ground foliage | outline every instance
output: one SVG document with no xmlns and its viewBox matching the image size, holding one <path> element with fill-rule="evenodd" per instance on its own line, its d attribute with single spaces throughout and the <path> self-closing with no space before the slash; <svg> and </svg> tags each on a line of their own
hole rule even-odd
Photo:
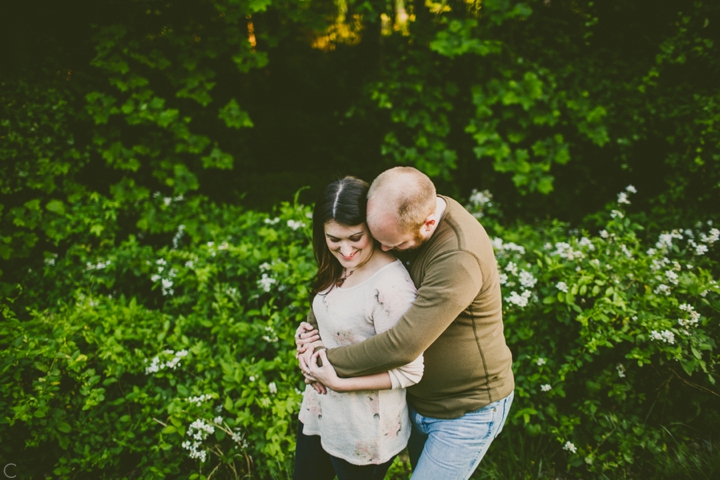
<svg viewBox="0 0 720 480">
<path fill-rule="evenodd" d="M 309 207 L 286 203 L 270 215 L 196 200 L 159 200 L 167 222 L 176 224 L 172 235 L 152 247 L 133 235 L 119 242 L 78 242 L 61 255 L 48 255 L 3 304 L 3 321 L 0 325 L 0 379 L 4 393 L 0 410 L 0 456 L 18 465 L 24 478 L 92 476 L 96 478 L 204 478 L 288 478 L 291 468 L 295 422 L 303 384 L 294 360 L 293 331 L 308 309 L 308 285 L 315 269 L 310 248 Z M 717 469 L 717 430 L 720 424 L 717 407 L 718 315 L 720 296 L 717 254 L 720 230 L 708 224 L 664 233 L 651 242 L 640 240 L 641 226 L 623 211 L 630 193 L 622 192 L 622 205 L 613 204 L 603 214 L 603 230 L 579 231 L 561 223 L 508 228 L 497 222 L 498 209 L 486 193 L 472 195 L 470 207 L 492 234 L 503 283 L 505 331 L 514 356 L 516 400 L 504 434 L 515 447 L 490 449 L 496 466 L 481 473 L 500 475 L 510 467 L 496 467 L 518 453 L 518 442 L 542 444 L 542 453 L 523 455 L 505 477 L 535 476 L 534 469 L 557 476 L 642 477 L 669 455 L 686 455 L 686 470 L 699 461 L 709 479 Z M 407 478 L 402 461 L 398 461 L 391 478 Z M 23 297 L 32 297 L 34 306 L 23 310 Z"/>
</svg>

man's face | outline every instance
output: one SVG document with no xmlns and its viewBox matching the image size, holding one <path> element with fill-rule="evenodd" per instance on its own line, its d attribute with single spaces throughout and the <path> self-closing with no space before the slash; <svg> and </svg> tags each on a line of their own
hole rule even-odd
<svg viewBox="0 0 720 480">
<path fill-rule="evenodd" d="M 381 249 L 384 251 L 396 250 L 401 251 L 410 250 L 418 248 L 426 239 L 422 234 L 422 228 L 416 232 L 410 231 L 403 231 L 399 226 L 396 221 L 387 216 L 380 221 L 376 221 L 372 223 L 368 222 L 368 226 L 372 235 L 381 245 Z"/>
</svg>

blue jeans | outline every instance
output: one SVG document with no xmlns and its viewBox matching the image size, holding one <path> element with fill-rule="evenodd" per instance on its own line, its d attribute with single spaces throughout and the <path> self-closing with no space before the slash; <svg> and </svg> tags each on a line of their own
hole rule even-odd
<svg viewBox="0 0 720 480">
<path fill-rule="evenodd" d="M 507 397 L 455 419 L 440 419 L 422 416 L 410 405 L 410 412 L 412 431 L 408 448 L 413 471 L 412 480 L 466 480 L 473 474 L 492 442 L 501 431 L 506 420 L 514 396 L 514 392 Z"/>
</svg>

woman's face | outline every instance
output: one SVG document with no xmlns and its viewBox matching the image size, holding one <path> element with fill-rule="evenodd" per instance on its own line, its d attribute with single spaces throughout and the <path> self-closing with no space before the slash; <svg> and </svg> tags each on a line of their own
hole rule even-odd
<svg viewBox="0 0 720 480">
<path fill-rule="evenodd" d="M 324 228 L 326 243 L 330 251 L 343 267 L 351 270 L 364 263 L 371 257 L 374 249 L 374 242 L 365 223 L 354 226 L 347 226 L 341 225 L 332 220 L 325 223 Z"/>
</svg>

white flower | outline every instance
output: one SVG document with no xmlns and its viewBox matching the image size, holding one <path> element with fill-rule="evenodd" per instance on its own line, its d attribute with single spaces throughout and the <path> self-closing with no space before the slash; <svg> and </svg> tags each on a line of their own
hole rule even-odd
<svg viewBox="0 0 720 480">
<path fill-rule="evenodd" d="M 670 264 L 671 263 L 669 259 L 665 257 L 662 257 L 658 259 L 653 259 L 651 266 L 651 269 L 654 271 L 660 270 L 663 267 Z"/>
<path fill-rule="evenodd" d="M 516 275 L 517 275 L 518 268 L 516 264 L 513 262 L 509 262 L 507 266 L 506 265 L 505 270 L 509 271 L 511 274 Z"/>
<path fill-rule="evenodd" d="M 627 193 L 626 192 L 622 192 L 618 194 L 618 204 L 629 204 L 631 203 L 628 199 Z"/>
<path fill-rule="evenodd" d="M 691 305 L 687 304 L 680 304 L 679 309 L 688 313 L 690 317 L 689 319 L 679 318 L 678 322 L 682 327 L 687 328 L 692 326 L 696 326 L 699 323 L 700 315 Z"/>
<path fill-rule="evenodd" d="M 203 394 L 199 396 L 195 396 L 187 398 L 188 403 L 193 403 L 197 406 L 201 406 L 204 401 L 212 399 L 212 396 L 208 394 Z"/>
<path fill-rule="evenodd" d="M 671 284 L 678 285 L 679 281 L 679 277 L 678 277 L 677 273 L 671 270 L 667 270 L 665 273 L 667 279 Z"/>
<path fill-rule="evenodd" d="M 532 292 L 528 290 L 524 290 L 521 295 L 514 291 L 511 292 L 510 296 L 504 299 L 509 303 L 514 304 L 522 308 L 526 306 L 532 294 Z"/>
<path fill-rule="evenodd" d="M 268 384 L 268 387 L 270 394 L 275 395 L 277 392 L 277 387 L 275 383 L 273 382 L 272 382 Z"/>
<path fill-rule="evenodd" d="M 258 284 L 265 292 L 269 292 L 273 284 L 277 283 L 276 279 L 273 278 L 269 276 L 265 273 L 264 274 L 263 272 L 262 277 L 258 282 Z"/>
<path fill-rule="evenodd" d="M 595 248 L 590 239 L 586 237 L 582 237 L 578 242 L 578 245 L 586 247 L 590 250 L 594 250 Z"/>
<path fill-rule="evenodd" d="M 632 185 L 628 185 L 625 189 L 626 192 L 631 193 L 637 193 L 637 192 L 636 188 Z"/>
<path fill-rule="evenodd" d="M 584 253 L 578 250 L 574 250 L 569 243 L 565 242 L 557 242 L 555 245 L 555 251 L 550 253 L 553 255 L 557 255 L 563 258 L 570 260 L 581 259 L 584 257 Z"/>
<path fill-rule="evenodd" d="M 720 238 L 720 229 L 714 228 L 712 228 L 709 233 L 711 235 L 704 240 L 707 243 L 712 244 L 719 240 Z"/>
<path fill-rule="evenodd" d="M 675 341 L 674 333 L 668 330 L 664 330 L 660 332 L 653 330 L 650 335 L 651 340 L 661 341 L 672 345 Z"/>
<path fill-rule="evenodd" d="M 617 210 L 612 210 L 611 213 L 611 217 L 614 218 L 624 218 L 624 214 L 621 211 Z"/>
<path fill-rule="evenodd" d="M 182 443 L 182 447 L 189 451 L 189 457 L 198 459 L 202 462 L 204 462 L 206 458 L 206 451 L 200 449 L 203 440 L 210 434 L 214 433 L 215 429 L 213 426 L 208 424 L 203 419 L 198 419 L 189 426 L 186 434 L 195 440 L 191 443 L 189 440 Z"/>
<path fill-rule="evenodd" d="M 287 224 L 291 229 L 296 230 L 305 226 L 305 223 L 298 221 L 292 220 L 292 219 L 287 221 Z"/>
<path fill-rule="evenodd" d="M 664 284 L 662 284 L 657 287 L 654 291 L 655 294 L 663 294 L 667 296 L 669 296 L 671 292 L 671 288 Z"/>
<path fill-rule="evenodd" d="M 169 206 L 172 201 L 172 198 L 168 197 L 164 197 L 163 200 L 165 206 Z"/>
<path fill-rule="evenodd" d="M 572 442 L 568 441 L 564 444 L 563 448 L 564 450 L 569 451 L 574 454 L 575 453 L 577 452 L 577 448 L 576 447 Z"/>
<path fill-rule="evenodd" d="M 178 226 L 178 230 L 176 234 L 174 236 L 172 241 L 174 250 L 175 249 L 177 249 L 179 245 L 179 242 L 182 237 L 184 233 L 185 226 L 182 224 Z"/>
<path fill-rule="evenodd" d="M 545 385 L 541 385 L 541 391 L 546 392 L 550 391 L 552 388 L 552 386 L 548 384 L 543 384 Z"/>
<path fill-rule="evenodd" d="M 218 425 L 222 425 L 223 419 L 221 416 L 218 416 L 213 419 L 213 422 Z"/>
<path fill-rule="evenodd" d="M 656 248 L 660 249 L 673 247 L 672 246 L 673 239 L 682 239 L 683 237 L 678 230 L 674 230 L 669 233 L 662 233 L 659 237 L 658 241 L 656 244 Z"/>
<path fill-rule="evenodd" d="M 473 189 L 470 196 L 469 200 L 472 205 L 481 207 L 486 206 L 492 206 L 491 198 L 492 200 L 492 194 L 488 190 L 480 191 Z"/>
<path fill-rule="evenodd" d="M 273 225 L 279 222 L 281 218 L 277 217 L 273 219 L 266 218 L 264 221 L 264 223 L 269 225 Z"/>
<path fill-rule="evenodd" d="M 701 244 L 696 247 L 695 252 L 698 255 L 702 255 L 708 252 L 708 248 L 707 245 Z"/>
<path fill-rule="evenodd" d="M 162 284 L 162 294 L 165 295 L 171 295 L 175 292 L 172 288 L 173 284 L 172 280 L 163 278 L 161 282 Z"/>
<path fill-rule="evenodd" d="M 558 282 L 556 286 L 560 291 L 567 293 L 568 291 L 568 287 L 566 283 L 564 282 Z"/>
<path fill-rule="evenodd" d="M 501 285 L 505 285 L 507 283 L 508 279 L 508 275 L 503 273 L 499 275 L 499 282 Z"/>
<path fill-rule="evenodd" d="M 543 358 L 538 358 L 536 362 L 537 365 L 540 366 L 544 365 L 546 364 L 546 360 Z"/>
<path fill-rule="evenodd" d="M 519 276 L 521 285 L 522 285 L 527 288 L 531 288 L 536 284 L 537 280 L 530 272 L 526 271 L 522 270 L 524 271 L 521 271 Z"/>
<path fill-rule="evenodd" d="M 620 363 L 619 362 L 616 366 L 617 371 L 620 378 L 625 378 L 625 370 L 624 366 Z"/>
<path fill-rule="evenodd" d="M 153 357 L 148 367 L 146 367 L 146 374 L 156 373 L 166 368 L 175 369 L 179 366 L 181 359 L 188 355 L 187 350 L 182 350 L 177 352 L 167 349 L 162 352 L 163 355 L 174 355 L 171 359 L 166 362 L 160 360 L 160 355 Z"/>
<path fill-rule="evenodd" d="M 253 382 L 256 380 L 255 376 L 250 376 L 249 379 L 252 383 Z"/>
</svg>

